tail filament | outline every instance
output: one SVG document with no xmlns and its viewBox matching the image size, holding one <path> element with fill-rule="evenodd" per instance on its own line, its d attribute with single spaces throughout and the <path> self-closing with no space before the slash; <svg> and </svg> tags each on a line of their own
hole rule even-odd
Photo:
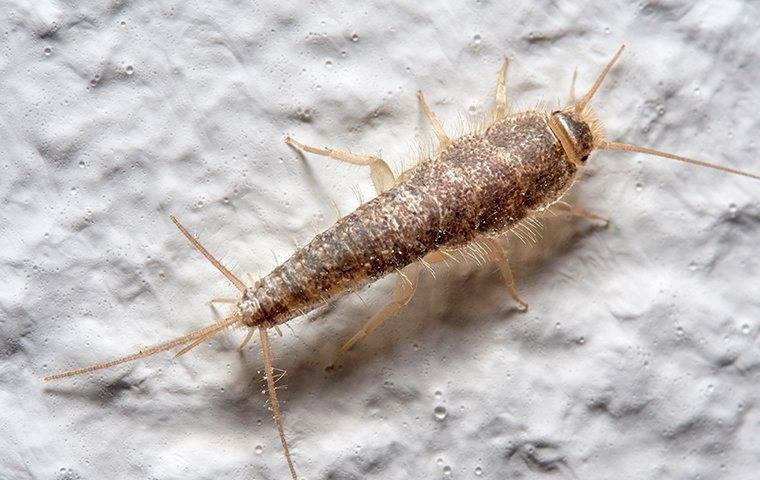
<svg viewBox="0 0 760 480">
<path fill-rule="evenodd" d="M 43 378 L 46 381 L 54 380 L 88 373 L 99 370 L 113 367 L 121 364 L 137 360 L 193 342 L 207 338 L 214 335 L 222 330 L 239 322 L 241 320 L 236 316 L 232 316 L 222 321 L 204 327 L 172 340 L 150 347 L 143 349 L 128 355 L 74 370 L 66 371 L 49 375 Z"/>
<path fill-rule="evenodd" d="M 258 326 L 260 336 L 262 357 L 265 365 L 265 372 L 270 402 L 283 451 L 293 480 L 298 480 L 297 476 L 287 443 L 285 438 L 282 415 L 279 402 L 277 398 L 276 392 L 271 350 L 268 333 L 265 326 Z"/>
</svg>

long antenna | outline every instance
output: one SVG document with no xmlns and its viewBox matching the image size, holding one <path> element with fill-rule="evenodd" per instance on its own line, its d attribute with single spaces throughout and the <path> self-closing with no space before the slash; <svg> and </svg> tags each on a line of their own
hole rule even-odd
<svg viewBox="0 0 760 480">
<path fill-rule="evenodd" d="M 597 148 L 601 150 L 615 150 L 642 153 L 650 155 L 662 157 L 679 161 L 690 164 L 738 175 L 760 180 L 760 175 L 754 174 L 740 170 L 690 158 L 677 155 L 645 147 L 616 142 L 602 142 Z"/>
<path fill-rule="evenodd" d="M 613 57 L 603 70 L 598 76 L 593 85 L 589 90 L 578 102 L 574 107 L 576 112 L 582 111 L 601 86 L 602 83 L 609 72 L 621 55 L 626 45 L 621 45 L 621 46 Z"/>
</svg>

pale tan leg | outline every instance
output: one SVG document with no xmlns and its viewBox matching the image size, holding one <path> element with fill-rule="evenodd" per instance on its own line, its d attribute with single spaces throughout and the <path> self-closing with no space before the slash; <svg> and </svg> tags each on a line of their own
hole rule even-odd
<svg viewBox="0 0 760 480">
<path fill-rule="evenodd" d="M 496 93 L 495 106 L 495 111 L 497 118 L 504 116 L 507 112 L 506 78 L 506 76 L 508 65 L 508 58 L 505 57 L 502 62 L 499 70 Z"/>
<path fill-rule="evenodd" d="M 575 104 L 577 100 L 576 91 L 576 84 L 578 73 L 578 69 L 579 68 L 575 67 L 572 78 L 570 87 L 569 96 L 569 103 L 571 104 Z"/>
<path fill-rule="evenodd" d="M 497 262 L 509 294 L 519 305 L 519 309 L 524 312 L 528 310 L 528 305 L 519 295 L 516 289 L 514 277 L 510 268 L 508 260 L 504 246 L 497 240 L 489 237 L 485 237 L 484 240 L 491 248 L 493 257 Z"/>
<path fill-rule="evenodd" d="M 572 206 L 565 202 L 560 201 L 555 203 L 551 207 L 553 210 L 568 214 L 570 216 L 583 218 L 591 220 L 595 220 L 603 222 L 605 228 L 610 225 L 610 219 L 598 215 L 579 207 Z"/>
<path fill-rule="evenodd" d="M 213 298 L 208 301 L 209 304 L 217 303 L 226 304 L 237 304 L 239 301 L 239 299 L 229 298 Z"/>
<path fill-rule="evenodd" d="M 380 158 L 375 156 L 352 153 L 344 150 L 329 148 L 323 148 L 315 147 L 303 144 L 288 136 L 284 141 L 289 145 L 302 151 L 332 158 L 341 161 L 357 165 L 365 166 L 369 166 L 373 183 L 378 194 L 383 192 L 393 187 L 395 183 L 395 179 L 392 171 L 386 162 Z"/>
<path fill-rule="evenodd" d="M 446 261 L 446 255 L 441 251 L 434 251 L 429 253 L 423 258 L 427 263 L 432 264 Z"/>
<path fill-rule="evenodd" d="M 430 253 L 426 255 L 423 259 L 427 262 L 431 264 L 442 262 L 448 264 L 447 260 L 451 260 L 455 263 L 460 263 L 460 260 L 453 255 L 447 251 L 443 250 L 439 250 Z"/>
<path fill-rule="evenodd" d="M 250 327 L 246 335 L 238 348 L 239 352 L 240 350 L 241 352 L 250 341 L 251 340 L 254 333 L 254 329 Z"/>
<path fill-rule="evenodd" d="M 447 134 L 446 134 L 440 121 L 434 112 L 432 111 L 427 102 L 422 91 L 418 89 L 417 94 L 422 110 L 431 123 L 431 124 L 436 136 L 442 147 L 449 145 L 451 141 Z"/>
<path fill-rule="evenodd" d="M 326 368 L 331 371 L 341 364 L 342 359 L 352 346 L 367 336 L 398 312 L 401 308 L 408 304 L 412 297 L 418 283 L 420 269 L 420 265 L 415 263 L 405 268 L 403 273 L 400 271 L 394 290 L 392 301 L 376 314 L 357 332 L 347 341 L 343 344 L 337 353 L 332 364 Z"/>
</svg>

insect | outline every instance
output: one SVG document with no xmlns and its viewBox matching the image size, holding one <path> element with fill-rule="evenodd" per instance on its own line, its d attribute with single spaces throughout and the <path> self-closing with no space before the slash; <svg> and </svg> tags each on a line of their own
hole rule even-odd
<svg viewBox="0 0 760 480">
<path fill-rule="evenodd" d="M 386 275 L 396 273 L 398 277 L 392 300 L 339 348 L 331 368 L 339 365 L 347 351 L 389 319 L 411 300 L 422 272 L 435 263 L 456 259 L 455 254 L 493 258 L 498 264 L 509 294 L 524 311 L 528 306 L 518 293 L 501 237 L 507 233 L 530 234 L 538 216 L 550 211 L 605 222 L 603 217 L 561 201 L 594 150 L 615 150 L 644 153 L 760 180 L 758 175 L 644 147 L 608 141 L 589 103 L 624 50 L 621 46 L 584 95 L 576 99 L 573 85 L 569 106 L 550 112 L 538 111 L 508 112 L 506 92 L 506 58 L 499 69 L 495 106 L 478 128 L 456 139 L 450 138 L 420 91 L 419 102 L 438 139 L 438 148 L 433 154 L 396 178 L 382 158 L 334 149 L 309 146 L 288 137 L 286 143 L 298 150 L 368 167 L 378 195 L 324 231 L 264 277 L 247 285 L 213 256 L 173 215 L 171 219 L 190 243 L 238 290 L 239 298 L 215 300 L 235 306 L 227 318 L 177 338 L 116 359 L 81 368 L 50 375 L 45 380 L 59 379 L 115 366 L 176 348 L 180 356 L 223 330 L 237 325 L 248 329 L 243 346 L 257 333 L 260 339 L 269 399 L 287 465 L 294 480 L 298 477 L 284 434 L 282 413 L 277 397 L 271 347 L 268 331 L 339 296 L 362 287 Z"/>
</svg>

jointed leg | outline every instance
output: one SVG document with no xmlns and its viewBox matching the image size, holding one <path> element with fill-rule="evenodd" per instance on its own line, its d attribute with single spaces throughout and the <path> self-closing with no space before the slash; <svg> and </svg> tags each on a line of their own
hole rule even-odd
<svg viewBox="0 0 760 480">
<path fill-rule="evenodd" d="M 329 148 L 323 148 L 315 147 L 303 144 L 288 136 L 285 141 L 289 145 L 302 151 L 332 158 L 341 161 L 357 165 L 366 166 L 370 167 L 372 180 L 378 194 L 390 189 L 395 184 L 395 179 L 391 169 L 385 161 L 378 157 L 370 155 L 355 154 L 344 150 Z"/>
<path fill-rule="evenodd" d="M 229 298 L 222 298 L 216 297 L 218 298 L 213 298 L 208 301 L 209 304 L 217 303 L 228 304 L 237 304 L 239 301 L 239 299 Z"/>
<path fill-rule="evenodd" d="M 403 275 L 400 271 L 394 290 L 392 301 L 376 314 L 357 332 L 347 341 L 341 346 L 328 370 L 332 370 L 341 364 L 342 359 L 352 346 L 367 336 L 395 314 L 411 300 L 418 283 L 420 269 L 420 265 L 413 264 L 405 268 Z"/>
<path fill-rule="evenodd" d="M 519 295 L 515 286 L 515 282 L 508 260 L 504 246 L 497 240 L 489 237 L 483 238 L 491 248 L 494 258 L 497 262 L 499 267 L 507 289 L 510 295 L 520 306 L 520 311 L 527 311 L 528 305 Z"/>
<path fill-rule="evenodd" d="M 502 62 L 498 76 L 495 105 L 495 111 L 497 118 L 506 115 L 507 111 L 506 81 L 506 74 L 508 66 L 508 58 L 505 57 Z"/>
<path fill-rule="evenodd" d="M 254 333 L 254 329 L 250 327 L 246 335 L 238 348 L 238 350 L 242 351 L 246 345 L 250 342 Z"/>
<path fill-rule="evenodd" d="M 417 94 L 422 110 L 429 120 L 437 138 L 443 148 L 452 142 L 445 132 L 439 119 L 429 106 L 421 90 L 417 90 Z"/>
<path fill-rule="evenodd" d="M 552 205 L 551 208 L 556 211 L 562 212 L 574 217 L 578 217 L 593 220 L 603 221 L 604 227 L 608 227 L 610 223 L 610 219 L 598 215 L 579 207 L 574 207 L 563 201 L 559 201 Z"/>
</svg>

